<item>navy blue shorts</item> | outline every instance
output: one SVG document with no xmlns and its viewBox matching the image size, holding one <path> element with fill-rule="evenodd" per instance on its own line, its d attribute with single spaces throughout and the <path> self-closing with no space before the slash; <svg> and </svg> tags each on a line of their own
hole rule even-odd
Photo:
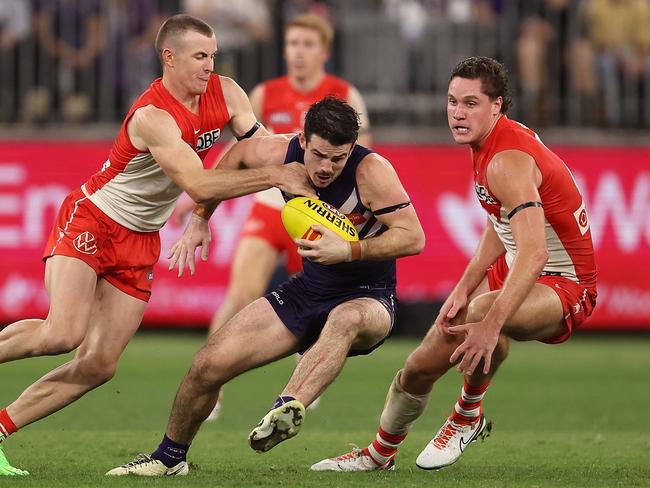
<svg viewBox="0 0 650 488">
<path fill-rule="evenodd" d="M 265 296 L 281 320 L 291 333 L 295 335 L 299 341 L 299 353 L 303 353 L 317 340 L 330 312 L 339 305 L 350 300 L 363 297 L 373 298 L 382 304 L 388 312 L 391 318 L 391 326 L 390 331 L 386 338 L 390 335 L 397 317 L 398 302 L 394 287 L 376 286 L 345 288 L 331 292 L 325 292 L 313 289 L 303 275 L 299 274 L 287 281 Z M 365 355 L 370 353 L 384 342 L 385 338 L 368 350 L 351 350 L 347 356 Z"/>
</svg>

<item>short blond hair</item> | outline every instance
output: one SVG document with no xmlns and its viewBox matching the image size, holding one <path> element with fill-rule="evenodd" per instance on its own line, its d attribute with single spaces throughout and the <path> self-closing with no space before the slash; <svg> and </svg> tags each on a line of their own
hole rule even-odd
<svg viewBox="0 0 650 488">
<path fill-rule="evenodd" d="M 334 37 L 334 32 L 330 23 L 320 16 L 312 14 L 304 14 L 292 18 L 285 26 L 284 32 L 285 36 L 289 30 L 294 27 L 297 27 L 309 29 L 316 31 L 319 35 L 327 52 L 331 49 Z"/>
<path fill-rule="evenodd" d="M 215 35 L 212 27 L 202 20 L 186 14 L 179 14 L 171 17 L 164 21 L 160 28 L 156 37 L 154 45 L 159 57 L 162 63 L 162 52 L 169 38 L 183 33 L 187 31 L 195 31 L 207 37 L 212 37 Z"/>
</svg>

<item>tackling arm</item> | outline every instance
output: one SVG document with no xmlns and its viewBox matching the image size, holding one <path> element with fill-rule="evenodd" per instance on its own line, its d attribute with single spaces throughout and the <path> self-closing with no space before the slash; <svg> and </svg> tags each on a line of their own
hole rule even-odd
<svg viewBox="0 0 650 488">
<path fill-rule="evenodd" d="M 170 115 L 164 111 L 149 105 L 137 110 L 128 125 L 128 132 L 134 145 L 143 150 L 148 149 L 166 174 L 184 190 L 197 202 L 212 200 L 224 200 L 264 190 L 274 186 L 284 188 L 288 184 L 293 185 L 298 194 L 312 195 L 311 187 L 307 188 L 307 177 L 305 172 L 301 185 L 297 178 L 291 179 L 287 175 L 288 170 L 280 170 L 272 167 L 270 162 L 242 172 L 238 167 L 231 169 L 222 168 L 212 169 L 204 169 L 198 156 L 182 139 L 180 130 Z M 295 188 L 296 184 L 303 188 Z"/>
</svg>

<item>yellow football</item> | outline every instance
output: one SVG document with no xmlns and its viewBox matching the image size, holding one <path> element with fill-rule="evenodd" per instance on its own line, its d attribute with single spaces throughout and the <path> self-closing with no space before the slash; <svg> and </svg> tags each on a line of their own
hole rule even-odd
<svg viewBox="0 0 650 488">
<path fill-rule="evenodd" d="M 317 224 L 321 225 L 331 230 L 347 241 L 358 241 L 359 239 L 357 231 L 353 224 L 346 216 L 333 206 L 320 200 L 304 197 L 297 197 L 288 201 L 282 209 L 281 216 L 283 224 L 289 235 L 293 238 L 299 238 L 311 240 L 315 240 L 321 237 L 321 234 L 312 230 L 311 226 Z"/>
</svg>

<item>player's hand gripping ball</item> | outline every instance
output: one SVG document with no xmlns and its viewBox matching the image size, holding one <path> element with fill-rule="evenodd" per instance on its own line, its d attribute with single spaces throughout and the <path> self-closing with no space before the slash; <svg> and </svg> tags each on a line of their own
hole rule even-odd
<svg viewBox="0 0 650 488">
<path fill-rule="evenodd" d="M 356 229 L 350 220 L 336 208 L 329 204 L 320 200 L 306 197 L 296 197 L 287 202 L 283 208 L 281 214 L 283 224 L 289 235 L 294 239 L 298 238 L 310 240 L 316 240 L 322 237 L 320 233 L 312 229 L 312 225 L 321 225 L 329 229 L 347 241 L 358 241 L 359 239 Z"/>
</svg>

